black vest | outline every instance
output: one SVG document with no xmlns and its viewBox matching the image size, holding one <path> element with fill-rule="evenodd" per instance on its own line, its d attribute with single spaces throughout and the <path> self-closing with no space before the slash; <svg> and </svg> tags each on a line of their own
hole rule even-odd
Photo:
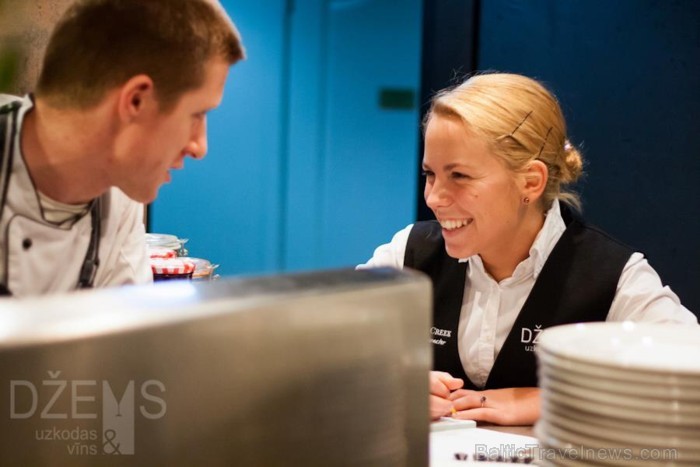
<svg viewBox="0 0 700 467">
<path fill-rule="evenodd" d="M 605 320 L 614 297 L 621 273 L 634 250 L 613 239 L 600 230 L 586 225 L 563 205 L 562 214 L 567 227 L 546 261 L 507 338 L 495 361 L 484 388 L 537 387 L 537 363 L 533 349 L 540 331 L 554 325 Z M 465 374 L 457 346 L 458 325 L 464 294 L 467 265 L 447 255 L 439 224 L 435 220 L 414 223 L 408 239 L 403 266 L 419 270 L 429 275 L 433 283 L 433 326 L 431 333 L 433 356 L 433 369 L 447 372 L 464 380 L 466 389 L 477 389 Z"/>
</svg>

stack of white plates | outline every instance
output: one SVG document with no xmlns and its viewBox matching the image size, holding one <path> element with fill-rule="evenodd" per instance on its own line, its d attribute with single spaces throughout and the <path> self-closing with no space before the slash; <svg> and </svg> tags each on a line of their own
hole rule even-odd
<svg viewBox="0 0 700 467">
<path fill-rule="evenodd" d="M 700 466 L 700 326 L 660 325 L 626 322 L 622 323 L 591 323 L 552 327 L 541 334 L 536 350 L 539 360 L 539 377 L 542 401 L 541 417 L 534 429 L 541 443 L 540 464 L 575 466 L 591 465 L 622 466 L 653 465 L 687 465 Z"/>
</svg>

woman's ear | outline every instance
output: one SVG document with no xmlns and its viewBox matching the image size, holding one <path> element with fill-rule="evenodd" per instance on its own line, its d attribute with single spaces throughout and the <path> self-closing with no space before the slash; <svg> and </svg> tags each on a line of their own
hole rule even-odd
<svg viewBox="0 0 700 467">
<path fill-rule="evenodd" d="M 154 84 L 152 80 L 149 76 L 141 74 L 133 77 L 121 86 L 119 93 L 118 106 L 118 112 L 121 120 L 125 122 L 130 122 L 150 112 L 155 104 L 157 109 L 157 104 L 154 94 Z"/>
<path fill-rule="evenodd" d="M 529 163 L 525 171 L 522 175 L 523 184 L 522 189 L 522 196 L 528 198 L 532 201 L 538 200 L 542 195 L 546 187 L 548 178 L 548 170 L 546 164 L 539 160 L 534 160 Z"/>
</svg>

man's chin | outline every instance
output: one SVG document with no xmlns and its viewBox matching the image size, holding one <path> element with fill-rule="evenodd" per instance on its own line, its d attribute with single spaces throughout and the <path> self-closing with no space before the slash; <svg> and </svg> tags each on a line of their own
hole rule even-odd
<svg viewBox="0 0 700 467">
<path fill-rule="evenodd" d="M 158 189 L 152 192 L 141 192 L 127 191 L 122 189 L 123 192 L 132 200 L 139 203 L 148 204 L 154 201 L 157 197 Z"/>
<path fill-rule="evenodd" d="M 138 202 L 140 202 L 146 204 L 152 203 L 152 202 L 156 200 L 158 193 L 158 188 L 156 191 L 149 196 L 146 196 Z"/>
</svg>

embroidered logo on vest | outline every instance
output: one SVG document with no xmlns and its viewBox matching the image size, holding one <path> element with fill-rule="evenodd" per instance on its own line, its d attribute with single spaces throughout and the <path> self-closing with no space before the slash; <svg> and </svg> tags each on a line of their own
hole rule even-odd
<svg viewBox="0 0 700 467">
<path fill-rule="evenodd" d="M 434 336 L 431 340 L 432 343 L 436 345 L 443 345 L 447 342 L 440 338 L 435 338 L 435 336 L 442 337 L 451 338 L 451 334 L 452 330 L 440 329 L 435 327 L 431 327 L 430 332 L 432 336 Z"/>
<path fill-rule="evenodd" d="M 530 352 L 534 352 L 534 344 L 537 344 L 539 339 L 540 334 L 543 330 L 541 325 L 536 325 L 534 329 L 524 328 L 526 327 L 521 328 L 521 343 L 525 344 L 525 351 Z"/>
</svg>

